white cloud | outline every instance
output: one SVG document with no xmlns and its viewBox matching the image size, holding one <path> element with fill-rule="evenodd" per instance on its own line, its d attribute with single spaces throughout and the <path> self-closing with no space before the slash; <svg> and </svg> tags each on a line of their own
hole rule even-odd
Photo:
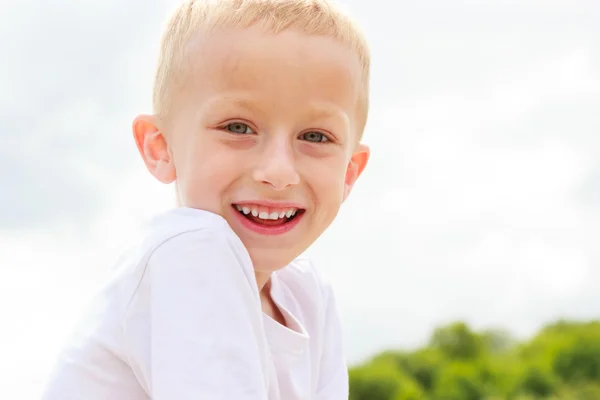
<svg viewBox="0 0 600 400">
<path fill-rule="evenodd" d="M 54 232 L 52 236 L 42 232 L 38 234 L 27 233 L 23 235 L 13 234 L 0 236 L 0 246 L 3 250 L 0 254 L 0 310 L 4 322 L 0 337 L 0 375 L 4 377 L 0 382 L 0 398 L 34 399 L 38 393 L 56 354 L 58 347 L 75 321 L 81 305 L 85 304 L 93 284 L 93 278 L 99 276 L 93 272 L 95 258 L 72 237 L 61 235 Z"/>
<path fill-rule="evenodd" d="M 338 221 L 310 253 L 334 276 L 347 326 L 348 353 L 354 361 L 379 349 L 394 345 L 411 346 L 420 343 L 436 324 L 455 319 L 463 319 L 477 326 L 504 326 L 521 336 L 531 334 L 544 323 L 563 316 L 591 318 L 599 314 L 597 285 L 590 285 L 600 260 L 595 249 L 599 234 L 590 230 L 592 210 L 583 208 L 577 196 L 578 189 L 594 167 L 600 147 L 587 146 L 563 132 L 534 131 L 519 137 L 523 122 L 539 109 L 582 99 L 589 101 L 600 96 L 599 75 L 591 68 L 587 51 L 575 50 L 535 62 L 509 76 L 500 76 L 478 89 L 462 93 L 441 92 L 412 98 L 408 97 L 384 110 L 375 110 L 369 124 L 368 140 L 372 142 L 373 160 Z M 594 303 L 577 301 L 585 297 L 595 298 Z"/>
<path fill-rule="evenodd" d="M 23 399 L 33 399 L 37 397 L 62 342 L 66 339 L 88 301 L 106 278 L 118 255 L 125 248 L 141 222 L 154 213 L 161 211 L 173 205 L 173 188 L 154 182 L 147 172 L 139 168 L 123 176 L 122 180 L 109 189 L 110 195 L 104 211 L 90 225 L 87 231 L 78 230 L 74 233 L 71 225 L 34 231 L 4 233 L 0 235 L 0 313 L 6 321 L 0 335 L 0 376 L 12 378 L 0 380 L 0 398 Z"/>
</svg>

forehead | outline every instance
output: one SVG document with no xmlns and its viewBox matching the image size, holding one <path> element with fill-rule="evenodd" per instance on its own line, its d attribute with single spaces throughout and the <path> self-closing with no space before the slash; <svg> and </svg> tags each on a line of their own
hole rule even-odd
<svg viewBox="0 0 600 400">
<path fill-rule="evenodd" d="M 361 67 L 359 58 L 350 48 L 329 37 L 307 35 L 297 31 L 289 30 L 274 34 L 266 33 L 259 28 L 241 29 L 200 34 L 190 45 L 187 62 L 186 81 L 183 87 L 187 99 L 194 102 L 205 101 L 216 96 L 227 97 L 227 93 L 240 93 L 251 94 L 273 109 L 285 107 L 301 107 L 310 103 L 313 108 L 319 104 L 334 105 L 347 113 L 355 115 L 361 88 Z"/>
</svg>

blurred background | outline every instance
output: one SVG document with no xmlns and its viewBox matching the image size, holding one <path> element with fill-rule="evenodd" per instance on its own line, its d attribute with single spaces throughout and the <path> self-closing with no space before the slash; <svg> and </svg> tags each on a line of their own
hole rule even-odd
<svg viewBox="0 0 600 400">
<path fill-rule="evenodd" d="M 600 399 L 600 326 L 592 321 L 600 319 L 600 4 L 595 0 L 428 0 L 418 1 L 351 0 L 344 3 L 362 24 L 373 47 L 372 109 L 364 140 L 372 147 L 372 160 L 336 222 L 307 253 L 334 283 L 342 316 L 354 400 L 463 399 Z M 60 346 L 88 300 L 143 219 L 174 204 L 173 188 L 156 184 L 142 166 L 129 130 L 135 113 L 150 111 L 151 87 L 161 27 L 177 1 L 105 0 L 0 0 L 0 286 L 0 399 L 36 399 Z"/>
</svg>

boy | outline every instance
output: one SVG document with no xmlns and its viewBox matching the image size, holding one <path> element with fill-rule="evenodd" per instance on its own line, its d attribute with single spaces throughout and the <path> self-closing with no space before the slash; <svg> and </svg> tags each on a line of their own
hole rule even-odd
<svg viewBox="0 0 600 400">
<path fill-rule="evenodd" d="M 340 325 L 331 291 L 307 261 L 295 260 L 329 226 L 368 161 L 369 149 L 359 143 L 367 117 L 369 58 L 366 42 L 351 21 L 326 0 L 197 0 L 181 5 L 168 25 L 162 45 L 154 92 L 154 114 L 136 117 L 132 129 L 140 153 L 149 171 L 162 183 L 176 182 L 179 208 L 159 216 L 149 223 L 140 241 L 120 263 L 115 278 L 94 303 L 91 311 L 62 355 L 42 399 L 65 400 L 305 399 L 332 400 L 348 398 L 348 375 L 342 352 Z"/>
</svg>

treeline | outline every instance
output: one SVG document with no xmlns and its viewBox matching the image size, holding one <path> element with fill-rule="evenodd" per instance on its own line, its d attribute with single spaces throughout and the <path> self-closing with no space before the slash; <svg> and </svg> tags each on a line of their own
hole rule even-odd
<svg viewBox="0 0 600 400">
<path fill-rule="evenodd" d="M 497 331 L 474 332 L 465 323 L 457 323 L 436 329 L 426 347 L 411 352 L 391 351 L 380 354 L 368 362 L 350 369 L 350 400 L 584 400 L 600 400 L 600 322 L 579 323 L 562 321 L 545 327 L 530 341 L 518 343 L 507 332 Z"/>
</svg>

